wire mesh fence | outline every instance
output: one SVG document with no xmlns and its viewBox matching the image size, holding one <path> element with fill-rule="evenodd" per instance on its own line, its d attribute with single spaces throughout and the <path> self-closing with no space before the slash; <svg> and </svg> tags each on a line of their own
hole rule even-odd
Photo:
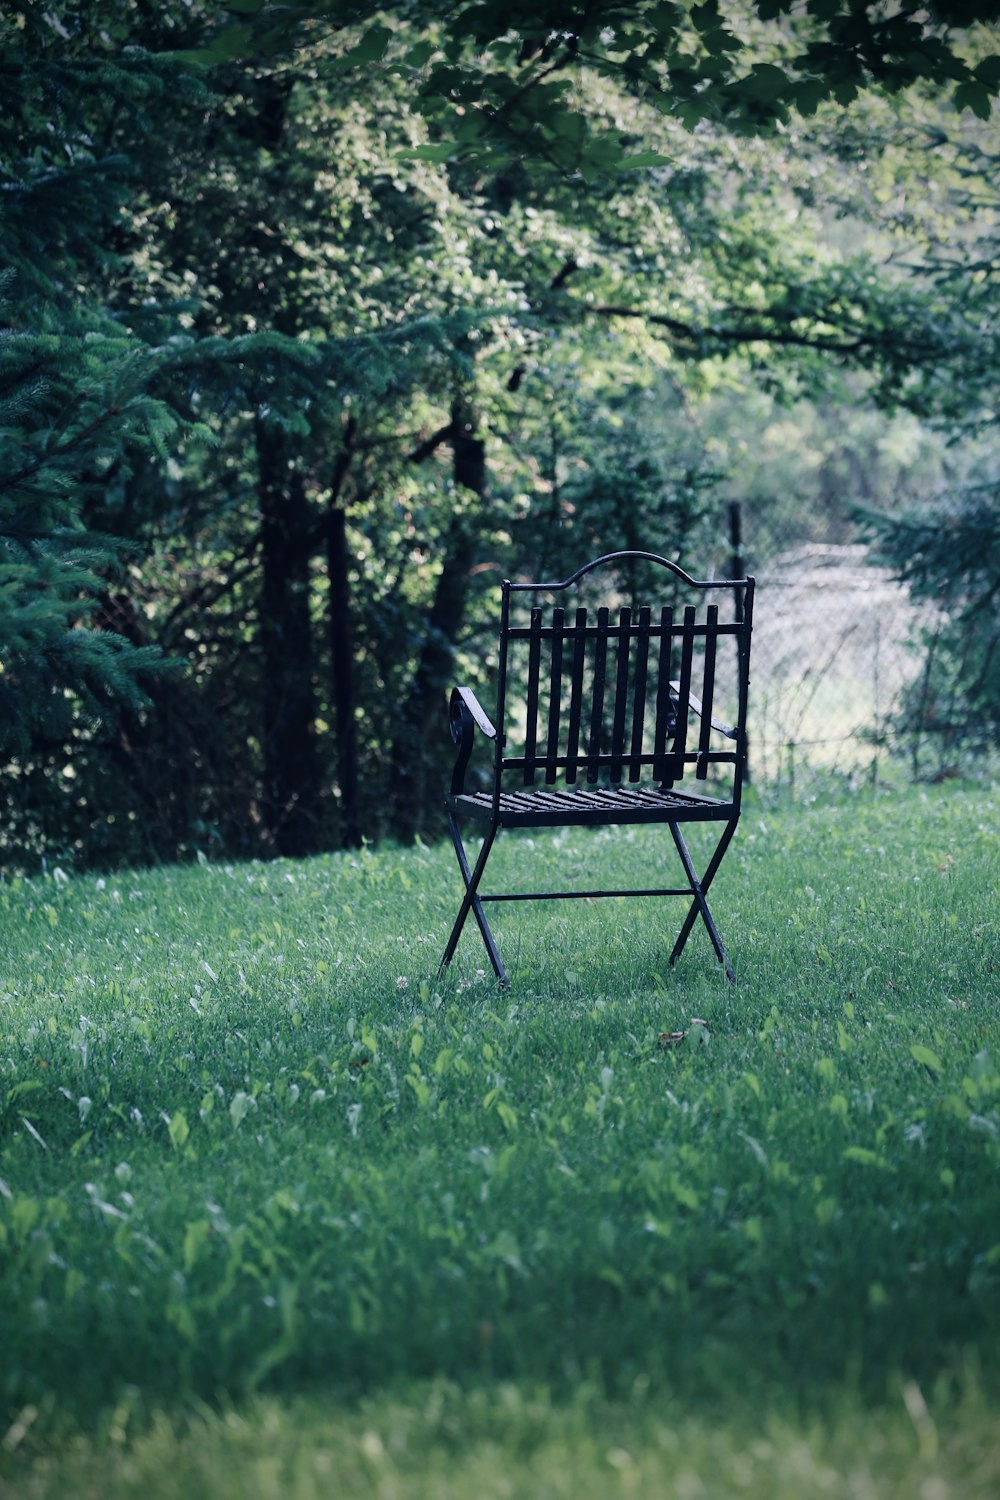
<svg viewBox="0 0 1000 1500">
<path fill-rule="evenodd" d="M 808 544 L 779 554 L 761 568 L 758 584 L 760 591 L 754 646 L 754 688 L 750 731 L 754 774 L 770 782 L 794 782 L 809 770 L 823 768 L 876 777 L 881 754 L 889 744 L 889 724 L 904 689 L 918 677 L 921 660 L 914 641 L 922 615 L 887 569 L 871 564 L 865 546 Z"/>
<path fill-rule="evenodd" d="M 745 533 L 746 556 L 734 551 L 734 562 L 757 578 L 749 728 L 751 776 L 761 783 L 801 791 L 816 772 L 839 772 L 856 780 L 877 778 L 889 752 L 898 748 L 898 716 L 903 694 L 919 677 L 923 665 L 919 639 L 922 627 L 930 623 L 926 607 L 919 607 L 887 568 L 875 564 L 865 543 L 808 540 L 789 545 L 789 538 L 750 529 Z M 730 507 L 730 528 L 737 547 L 742 547 L 740 515 Z"/>
</svg>

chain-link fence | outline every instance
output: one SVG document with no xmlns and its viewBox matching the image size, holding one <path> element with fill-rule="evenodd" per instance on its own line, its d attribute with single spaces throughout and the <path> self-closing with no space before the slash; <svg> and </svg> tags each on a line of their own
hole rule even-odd
<svg viewBox="0 0 1000 1500">
<path fill-rule="evenodd" d="M 798 789 L 816 771 L 838 771 L 857 780 L 877 778 L 890 745 L 902 695 L 922 672 L 919 632 L 929 622 L 927 609 L 919 607 L 887 568 L 875 565 L 864 543 L 805 541 L 798 543 L 749 527 L 734 507 L 729 508 L 735 560 L 757 578 L 749 731 L 751 775 L 758 782 Z"/>
<path fill-rule="evenodd" d="M 780 553 L 759 567 L 754 639 L 752 707 L 750 725 L 753 774 L 769 782 L 784 781 L 791 784 L 807 770 L 819 768 L 876 776 L 889 721 L 904 689 L 919 675 L 921 661 L 914 643 L 921 613 L 887 570 L 870 563 L 866 546 L 809 544 Z"/>
</svg>

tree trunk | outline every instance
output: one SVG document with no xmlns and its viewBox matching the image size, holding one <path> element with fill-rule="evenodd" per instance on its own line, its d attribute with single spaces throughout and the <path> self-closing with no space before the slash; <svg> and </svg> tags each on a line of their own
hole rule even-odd
<svg viewBox="0 0 1000 1500">
<path fill-rule="evenodd" d="M 436 587 L 422 647 L 406 704 L 402 707 L 393 753 L 393 803 L 395 831 L 403 838 L 412 838 L 426 821 L 429 795 L 428 772 L 436 762 L 435 746 L 447 744 L 446 692 L 450 686 L 457 638 L 465 617 L 471 571 L 475 561 L 479 529 L 469 517 L 457 516 L 448 532 L 448 549 Z M 475 413 L 467 397 L 461 394 L 453 402 L 448 436 L 453 452 L 453 472 L 456 483 L 473 492 L 485 503 L 487 496 L 485 445 L 477 435 Z"/>
<path fill-rule="evenodd" d="M 292 464 L 282 434 L 258 419 L 255 429 L 261 521 L 262 577 L 259 634 L 262 663 L 263 818 L 266 841 L 275 854 L 296 857 L 315 852 L 320 847 L 320 778 L 315 731 L 315 702 L 309 568 L 313 537 L 309 507 L 302 475 Z"/>
<path fill-rule="evenodd" d="M 343 447 L 337 459 L 331 486 L 326 532 L 332 693 L 335 715 L 335 739 L 343 844 L 356 848 L 362 842 L 359 799 L 358 754 L 352 608 L 349 577 L 349 559 L 346 530 L 346 510 L 337 502 L 351 462 L 356 425 L 351 418 L 345 426 Z"/>
</svg>

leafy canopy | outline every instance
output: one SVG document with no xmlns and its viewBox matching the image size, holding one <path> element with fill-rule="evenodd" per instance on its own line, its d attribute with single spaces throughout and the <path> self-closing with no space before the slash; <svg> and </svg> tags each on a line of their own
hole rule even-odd
<svg viewBox="0 0 1000 1500">
<path fill-rule="evenodd" d="M 184 56 L 207 65 L 256 54 L 275 55 L 335 32 L 345 39 L 339 65 L 346 69 L 388 68 L 410 78 L 418 108 L 437 125 L 443 139 L 413 148 L 427 160 L 445 160 L 450 155 L 522 154 L 585 173 L 653 163 L 649 152 L 636 152 L 613 132 L 589 133 L 574 84 L 582 68 L 596 70 L 690 128 L 707 119 L 741 131 L 768 129 L 797 113 L 810 116 L 827 100 L 846 106 L 867 90 L 895 93 L 926 82 L 951 93 L 955 107 L 987 119 L 1000 85 L 1000 60 L 995 51 L 995 0 L 934 0 L 926 5 L 864 0 L 773 0 L 628 0 L 477 0 L 458 8 L 438 0 L 384 6 L 375 17 L 361 0 L 308 0 L 286 5 L 240 0 L 228 8 L 238 15 Z"/>
</svg>

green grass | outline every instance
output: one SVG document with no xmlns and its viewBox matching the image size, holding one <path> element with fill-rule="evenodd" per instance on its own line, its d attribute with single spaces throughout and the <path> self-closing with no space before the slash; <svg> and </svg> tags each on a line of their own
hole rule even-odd
<svg viewBox="0 0 1000 1500">
<path fill-rule="evenodd" d="M 729 987 L 698 928 L 674 971 L 665 964 L 681 903 L 594 902 L 506 907 L 497 920 L 514 988 L 497 992 L 471 925 L 445 983 L 434 974 L 460 886 L 450 850 L 380 850 L 295 864 L 202 866 L 67 880 L 59 874 L 0 887 L 8 953 L 0 985 L 0 1476 L 12 1494 L 576 1494 L 985 1496 L 996 1492 L 1000 1462 L 993 1432 L 1000 1357 L 1000 1022 L 998 1018 L 998 795 L 943 787 L 779 812 L 750 806 L 712 897 L 740 982 Z M 663 836 L 649 830 L 501 841 L 495 863 L 512 880 L 587 878 L 595 864 L 626 882 L 652 883 Z M 671 1050 L 657 1042 L 695 1017 L 708 1024 Z"/>
<path fill-rule="evenodd" d="M 946 1500 L 994 1499 L 1000 1485 L 996 1416 L 979 1396 L 947 1401 L 948 1422 L 936 1422 L 914 1383 L 902 1388 L 890 1410 L 874 1411 L 844 1400 L 834 1416 L 797 1418 L 765 1411 L 754 1421 L 747 1411 L 703 1409 L 638 1393 L 627 1402 L 607 1403 L 585 1387 L 558 1403 L 546 1392 L 509 1384 L 463 1392 L 449 1383 L 431 1382 L 345 1410 L 318 1397 L 254 1398 L 237 1408 L 203 1408 L 171 1422 L 162 1412 L 139 1435 L 131 1435 L 124 1406 L 98 1442 L 80 1441 L 37 1459 L 19 1475 L 17 1497 L 74 1496 L 105 1500 L 138 1500 L 151 1494 L 166 1500 L 241 1500 L 247 1496 L 294 1500 L 346 1495 L 375 1500 L 506 1500 L 520 1496 L 560 1500 L 606 1500 L 610 1497 L 757 1497 L 761 1500 Z"/>
</svg>

